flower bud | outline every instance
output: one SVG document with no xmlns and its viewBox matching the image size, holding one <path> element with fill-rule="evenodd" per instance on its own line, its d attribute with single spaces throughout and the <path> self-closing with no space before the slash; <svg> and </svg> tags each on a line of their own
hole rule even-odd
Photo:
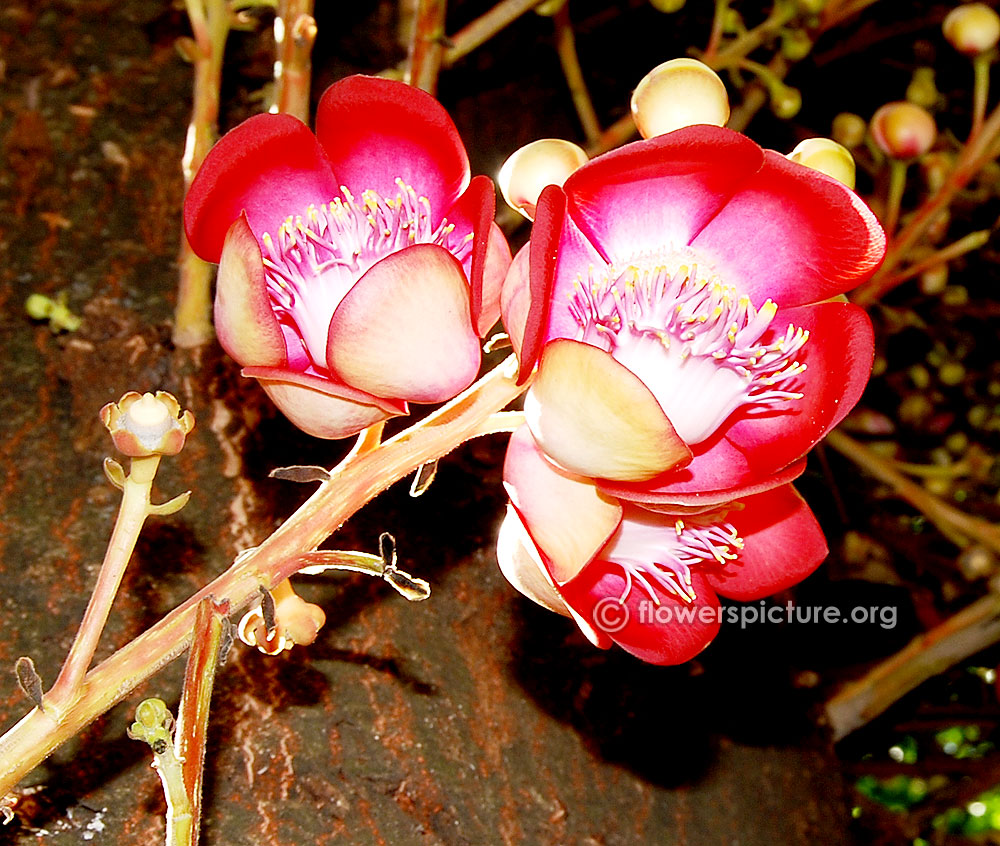
<svg viewBox="0 0 1000 846">
<path fill-rule="evenodd" d="M 724 84 L 716 73 L 701 61 L 685 58 L 677 58 L 661 64 L 648 73 L 635 89 L 631 101 L 632 116 L 643 138 L 655 137 L 688 126 L 699 124 L 724 126 L 730 115 L 728 96 Z"/>
<path fill-rule="evenodd" d="M 553 184 L 561 186 L 572 173 L 589 160 L 584 150 L 572 142 L 560 139 L 540 139 L 522 147 L 511 155 L 500 169 L 497 179 L 504 200 L 514 209 L 533 221 L 537 199 L 544 188 Z"/>
<path fill-rule="evenodd" d="M 790 119 L 800 112 L 802 104 L 801 92 L 795 88 L 783 84 L 772 86 L 770 93 L 770 103 L 773 114 L 782 119 Z"/>
<path fill-rule="evenodd" d="M 685 0 L 650 0 L 650 4 L 657 10 L 664 13 L 674 13 L 679 11 L 685 4 Z"/>
<path fill-rule="evenodd" d="M 861 146 L 864 142 L 867 131 L 867 123 L 858 115 L 848 112 L 841 112 L 834 117 L 832 124 L 832 136 L 834 140 L 848 149 L 852 149 Z"/>
<path fill-rule="evenodd" d="M 792 29 L 783 32 L 781 40 L 781 52 L 784 57 L 790 61 L 800 61 L 806 57 L 812 48 L 812 40 L 804 30 L 800 29 Z"/>
<path fill-rule="evenodd" d="M 845 147 L 827 138 L 809 138 L 799 143 L 787 157 L 792 161 L 825 174 L 854 189 L 856 168 L 854 158 Z"/>
<path fill-rule="evenodd" d="M 143 457 L 151 455 L 175 455 L 182 449 L 187 435 L 194 427 L 194 415 L 188 410 L 182 411 L 174 395 L 159 390 L 155 395 L 148 393 L 127 392 L 117 403 L 109 403 L 102 408 L 100 414 L 101 420 L 108 429 L 116 448 L 125 455 L 132 457 Z"/>
<path fill-rule="evenodd" d="M 545 0 L 534 7 L 534 12 L 539 15 L 549 17 L 556 15 L 569 0 Z"/>
<path fill-rule="evenodd" d="M 906 91 L 906 100 L 919 106 L 929 109 L 936 105 L 941 96 L 935 84 L 935 72 L 933 68 L 927 67 L 920 67 L 915 70 Z"/>
<path fill-rule="evenodd" d="M 954 8 L 943 21 L 943 32 L 946 39 L 959 51 L 970 56 L 975 56 L 994 48 L 1000 40 L 1000 17 L 995 10 L 983 3 L 971 3 Z"/>
<path fill-rule="evenodd" d="M 796 6 L 800 13 L 810 15 L 815 15 L 821 13 L 827 5 L 828 0 L 796 0 Z"/>
<path fill-rule="evenodd" d="M 871 121 L 870 128 L 874 140 L 878 147 L 889 156 L 899 159 L 908 159 L 918 157 L 929 151 L 936 139 L 937 130 L 933 117 L 922 107 L 906 102 L 900 101 L 884 105 L 876 112 Z"/>
</svg>

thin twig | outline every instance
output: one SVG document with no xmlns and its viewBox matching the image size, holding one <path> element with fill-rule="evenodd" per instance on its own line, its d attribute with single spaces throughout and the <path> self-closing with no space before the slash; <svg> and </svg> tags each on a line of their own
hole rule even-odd
<svg viewBox="0 0 1000 846">
<path fill-rule="evenodd" d="M 471 22 L 448 40 L 449 45 L 442 58 L 443 67 L 448 68 L 491 38 L 519 17 L 538 5 L 542 0 L 503 0 L 488 12 Z"/>
<path fill-rule="evenodd" d="M 601 128 L 584 77 L 577 53 L 572 23 L 569 14 L 569 4 L 565 3 L 557 12 L 554 17 L 556 49 L 569 90 L 588 145 L 596 143 L 601 138 Z"/>
<path fill-rule="evenodd" d="M 434 95 L 442 62 L 446 0 L 419 0 L 415 17 L 413 33 L 410 43 L 404 81 Z"/>
<path fill-rule="evenodd" d="M 312 16 L 314 0 L 279 0 L 278 10 L 274 23 L 274 29 L 277 52 L 274 75 L 275 90 L 273 111 L 294 116 L 308 124 L 310 109 L 311 55 L 317 32 L 316 22 Z"/>
<path fill-rule="evenodd" d="M 949 537 L 960 535 L 977 542 L 1000 554 L 1000 527 L 965 513 L 940 499 L 896 469 L 892 463 L 839 430 L 835 430 L 827 436 L 826 441 L 828 445 L 853 461 L 874 477 L 891 487 L 894 493 L 917 509 Z"/>
<path fill-rule="evenodd" d="M 191 817 L 188 839 L 174 843 L 168 842 L 168 846 L 197 846 L 200 826 L 205 753 L 210 705 L 228 611 L 228 603 L 217 603 L 208 596 L 199 603 L 196 614 L 194 634 L 186 669 L 183 691 L 179 707 L 175 739 L 176 756 L 181 762 L 184 790 L 187 797 L 187 810 Z"/>
<path fill-rule="evenodd" d="M 900 652 L 879 664 L 861 678 L 848 684 L 827 702 L 825 709 L 835 740 L 839 740 L 873 719 L 906 694 L 928 679 L 944 671 L 955 664 L 1000 641 L 1000 595 L 991 592 L 944 622 L 914 639 Z"/>
</svg>

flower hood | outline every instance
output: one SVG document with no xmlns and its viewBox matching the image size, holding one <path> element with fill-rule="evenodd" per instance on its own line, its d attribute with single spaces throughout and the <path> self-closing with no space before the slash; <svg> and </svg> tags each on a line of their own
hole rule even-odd
<svg viewBox="0 0 1000 846">
<path fill-rule="evenodd" d="M 468 157 L 454 124 L 440 105 L 426 93 L 397 82 L 354 75 L 331 86 L 320 100 L 315 135 L 297 119 L 284 115 L 256 115 L 223 137 L 209 154 L 192 185 L 185 204 L 185 228 L 192 247 L 203 259 L 220 262 L 214 317 L 220 342 L 297 426 L 320 437 L 344 437 L 389 416 L 406 413 L 408 402 L 439 402 L 449 399 L 473 382 L 480 365 L 480 340 L 499 316 L 499 286 L 510 261 L 509 249 L 494 221 L 494 189 L 488 177 L 470 178 Z"/>
<path fill-rule="evenodd" d="M 526 418 L 538 446 L 553 462 L 572 474 L 594 478 L 602 493 L 653 508 L 708 507 L 784 485 L 802 472 L 804 454 L 846 415 L 861 396 L 873 357 L 872 329 L 866 314 L 839 296 L 875 272 L 885 252 L 885 238 L 873 214 L 855 194 L 837 181 L 794 163 L 732 131 L 712 126 L 694 126 L 627 146 L 591 161 L 569 177 L 563 188 L 548 186 L 539 198 L 531 241 L 516 257 L 501 292 L 504 321 L 519 354 L 522 379 L 539 369 L 525 402 Z"/>
</svg>

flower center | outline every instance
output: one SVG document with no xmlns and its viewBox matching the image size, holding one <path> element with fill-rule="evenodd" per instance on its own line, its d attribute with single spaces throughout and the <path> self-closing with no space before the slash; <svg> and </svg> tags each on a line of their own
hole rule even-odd
<svg viewBox="0 0 1000 846">
<path fill-rule="evenodd" d="M 313 365 L 327 370 L 326 357 L 327 334 L 333 312 L 358 279 L 376 262 L 413 244 L 436 244 L 448 250 L 461 262 L 471 251 L 472 233 L 462 238 L 454 235 L 454 225 L 443 219 L 435 227 L 429 201 L 398 178 L 395 198 L 386 198 L 371 190 L 366 190 L 357 201 L 346 187 L 341 186 L 342 197 L 320 207 L 308 206 L 304 216 L 288 217 L 274 237 L 264 233 L 262 250 L 267 290 L 276 316 L 287 338 L 298 339 Z"/>
<path fill-rule="evenodd" d="M 715 276 L 699 279 L 697 265 L 681 265 L 675 273 L 662 266 L 647 268 L 631 265 L 621 274 L 612 267 L 596 279 L 592 268 L 588 283 L 579 276 L 570 299 L 570 310 L 579 325 L 578 339 L 604 349 L 647 384 L 680 437 L 691 446 L 709 438 L 734 411 L 745 405 L 772 407 L 803 396 L 789 389 L 791 380 L 807 367 L 794 358 L 809 338 L 809 331 L 789 325 L 784 333 L 768 344 L 759 343 L 777 313 L 777 306 L 769 299 L 757 310 L 747 297 Z"/>
<path fill-rule="evenodd" d="M 639 585 L 657 606 L 661 603 L 653 585 L 687 603 L 695 601 L 698 597 L 692 585 L 691 567 L 715 562 L 720 565 L 736 560 L 745 543 L 731 524 L 719 521 L 718 515 L 701 515 L 675 520 L 673 527 L 664 524 L 661 516 L 640 512 L 627 517 L 600 556 L 622 568 L 627 582 L 618 602 L 624 603 L 635 584 Z"/>
</svg>

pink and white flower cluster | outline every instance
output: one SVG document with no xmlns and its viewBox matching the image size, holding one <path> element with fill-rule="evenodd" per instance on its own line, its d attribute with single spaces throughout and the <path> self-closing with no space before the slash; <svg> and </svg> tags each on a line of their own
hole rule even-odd
<svg viewBox="0 0 1000 846">
<path fill-rule="evenodd" d="M 530 243 L 515 258 L 502 292 L 503 318 L 518 351 L 523 379 L 538 367 L 524 404 L 527 425 L 513 435 L 503 472 L 511 503 L 497 543 L 500 565 L 508 579 L 532 600 L 574 618 L 593 643 L 604 648 L 614 642 L 648 662 L 677 664 L 699 653 L 719 628 L 720 614 L 655 615 L 673 622 L 652 626 L 638 603 L 718 607 L 719 596 L 740 600 L 758 599 L 795 584 L 814 570 L 826 555 L 827 546 L 814 516 L 789 483 L 803 472 L 806 452 L 857 403 L 869 375 L 873 352 L 872 328 L 865 313 L 839 296 L 872 274 L 884 254 L 885 238 L 873 214 L 847 187 L 720 127 L 699 125 L 631 144 L 591 162 L 540 196 Z M 603 631 L 594 615 L 611 596 L 623 605 L 613 631 Z"/>
</svg>

